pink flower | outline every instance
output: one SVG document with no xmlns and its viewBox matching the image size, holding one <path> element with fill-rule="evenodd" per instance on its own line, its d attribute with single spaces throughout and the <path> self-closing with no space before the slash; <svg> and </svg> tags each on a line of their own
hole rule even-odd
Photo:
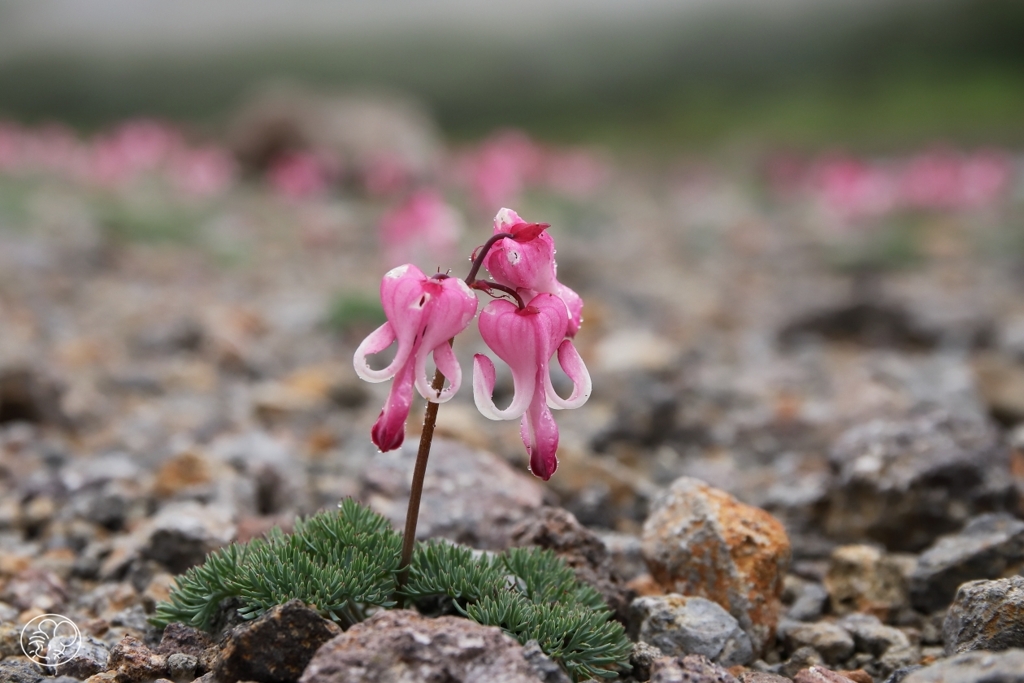
<svg viewBox="0 0 1024 683">
<path fill-rule="evenodd" d="M 266 173 L 271 186 L 278 193 L 291 200 L 300 200 L 325 193 L 333 179 L 334 174 L 330 164 L 320 155 L 310 152 L 293 152 L 276 159 Z"/>
<path fill-rule="evenodd" d="M 380 223 L 380 235 L 388 264 L 411 261 L 413 256 L 425 251 L 430 257 L 442 261 L 448 260 L 454 250 L 462 229 L 462 221 L 455 209 L 448 205 L 436 190 L 424 189 L 414 193 L 402 204 L 385 215 Z"/>
<path fill-rule="evenodd" d="M 495 354 L 509 365 L 513 375 L 514 393 L 511 404 L 504 410 L 498 409 L 492 400 L 496 377 L 494 363 L 486 356 L 478 353 L 474 358 L 474 399 L 477 407 L 484 416 L 493 420 L 507 420 L 522 417 L 520 432 L 530 458 L 530 470 L 539 477 L 547 481 L 557 468 L 558 429 L 549 408 L 563 409 L 580 407 L 588 400 L 592 387 L 590 376 L 581 358 L 570 340 L 565 338 L 568 325 L 565 303 L 554 294 L 540 293 L 523 309 L 504 299 L 494 300 L 483 309 L 479 321 L 479 329 L 483 339 Z M 549 362 L 557 350 L 559 364 L 575 385 L 569 399 L 563 399 L 554 392 L 549 373 Z"/>
<path fill-rule="evenodd" d="M 383 451 L 397 449 L 404 440 L 405 423 L 411 406 L 413 385 L 428 402 L 444 403 L 453 396 L 461 384 L 461 369 L 447 341 L 465 329 L 476 313 L 477 299 L 464 281 L 456 278 L 428 278 L 415 266 L 408 264 L 393 269 L 385 275 L 381 285 L 381 301 L 388 321 L 369 335 L 355 351 L 354 368 L 359 378 L 372 383 L 395 378 L 389 396 L 371 432 L 374 444 Z M 450 382 L 449 387 L 438 393 L 432 390 L 426 374 L 426 357 L 431 351 L 436 365 Z M 381 352 L 397 340 L 398 344 L 397 355 L 388 366 L 380 370 L 370 369 L 366 356 Z"/>
<path fill-rule="evenodd" d="M 498 284 L 515 288 L 527 303 L 539 293 L 553 294 L 562 300 L 567 310 L 568 326 L 568 336 L 573 337 L 580 328 L 583 302 L 580 296 L 571 289 L 557 281 L 554 241 L 546 231 L 547 224 L 525 222 L 512 210 L 503 207 L 494 219 L 494 233 L 510 233 L 513 237 L 503 239 L 493 245 L 484 260 L 484 265 Z"/>
</svg>

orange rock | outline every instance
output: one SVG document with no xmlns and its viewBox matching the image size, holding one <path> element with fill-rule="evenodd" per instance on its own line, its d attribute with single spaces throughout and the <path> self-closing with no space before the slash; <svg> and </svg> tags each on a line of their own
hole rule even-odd
<svg viewBox="0 0 1024 683">
<path fill-rule="evenodd" d="M 695 479 L 684 477 L 675 481 L 667 492 L 658 500 L 644 525 L 642 547 L 644 557 L 654 579 L 669 592 L 699 596 L 715 601 L 735 617 L 750 637 L 756 651 L 760 652 L 773 639 L 780 612 L 783 580 L 791 555 L 789 539 L 781 523 L 766 511 L 743 504 L 727 493 Z"/>
<path fill-rule="evenodd" d="M 170 497 L 185 488 L 210 482 L 212 478 L 212 468 L 206 457 L 192 451 L 186 451 L 162 463 L 156 477 L 154 487 L 154 494 L 162 498 Z"/>
</svg>

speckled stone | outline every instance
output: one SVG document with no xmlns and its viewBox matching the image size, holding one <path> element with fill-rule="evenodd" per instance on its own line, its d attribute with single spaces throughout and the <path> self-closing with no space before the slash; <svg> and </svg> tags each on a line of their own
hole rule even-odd
<svg viewBox="0 0 1024 683">
<path fill-rule="evenodd" d="M 790 543 L 782 524 L 765 510 L 743 504 L 730 495 L 693 478 L 684 477 L 675 481 L 667 491 L 657 499 L 643 528 L 643 554 L 655 580 L 671 592 L 704 597 L 721 605 L 734 617 L 749 636 L 756 655 L 772 641 L 781 609 L 783 579 L 790 560 Z"/>
</svg>

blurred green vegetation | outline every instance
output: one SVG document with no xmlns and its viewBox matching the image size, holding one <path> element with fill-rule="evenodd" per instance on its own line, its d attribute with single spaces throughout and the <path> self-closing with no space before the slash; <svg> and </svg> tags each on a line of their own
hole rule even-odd
<svg viewBox="0 0 1024 683">
<path fill-rule="evenodd" d="M 1018 143 L 1024 141 L 1024 4 L 1016 0 L 903 0 L 896 2 L 834 3 L 789 3 L 772 9 L 743 4 L 641 18 L 623 28 L 587 27 L 535 36 L 442 34 L 378 37 L 340 43 L 268 44 L 216 53 L 167 57 L 101 57 L 70 53 L 20 58 L 0 64 L 0 114 L 28 120 L 58 118 L 88 129 L 133 114 L 159 115 L 217 126 L 246 95 L 267 79 L 292 79 L 329 87 L 383 84 L 412 91 L 433 107 L 445 132 L 457 138 L 474 138 L 498 126 L 517 125 L 550 140 L 597 142 L 667 151 L 744 141 L 818 147 L 835 143 L 881 150 L 941 138 L 970 143 Z"/>
</svg>

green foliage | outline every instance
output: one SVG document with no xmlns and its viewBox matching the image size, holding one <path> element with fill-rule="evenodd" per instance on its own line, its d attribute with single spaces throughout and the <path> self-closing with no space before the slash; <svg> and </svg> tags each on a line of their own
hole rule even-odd
<svg viewBox="0 0 1024 683">
<path fill-rule="evenodd" d="M 376 609 L 393 607 L 400 603 L 422 603 L 446 598 L 457 612 L 481 624 L 498 626 L 522 644 L 535 639 L 546 654 L 562 665 L 575 681 L 614 676 L 619 668 L 627 666 L 631 646 L 621 625 L 609 619 L 610 613 L 596 590 L 577 581 L 572 570 L 550 551 L 533 548 L 515 548 L 499 554 L 482 553 L 440 541 L 417 544 L 404 587 L 398 588 L 401 538 L 381 516 L 346 499 L 338 512 L 323 512 L 297 522 L 291 535 L 275 529 L 264 539 L 229 546 L 210 554 L 204 564 L 190 569 L 178 579 L 168 601 L 159 603 L 151 622 L 159 628 L 175 620 L 209 631 L 222 601 L 231 597 L 240 600 L 239 614 L 251 619 L 288 600 L 299 599 L 346 628 L 368 617 Z"/>
<path fill-rule="evenodd" d="M 329 327 L 340 332 L 346 332 L 354 328 L 362 329 L 363 327 L 374 328 L 387 321 L 378 298 L 368 296 L 361 293 L 344 292 L 335 296 L 330 305 L 326 322 Z"/>
</svg>

